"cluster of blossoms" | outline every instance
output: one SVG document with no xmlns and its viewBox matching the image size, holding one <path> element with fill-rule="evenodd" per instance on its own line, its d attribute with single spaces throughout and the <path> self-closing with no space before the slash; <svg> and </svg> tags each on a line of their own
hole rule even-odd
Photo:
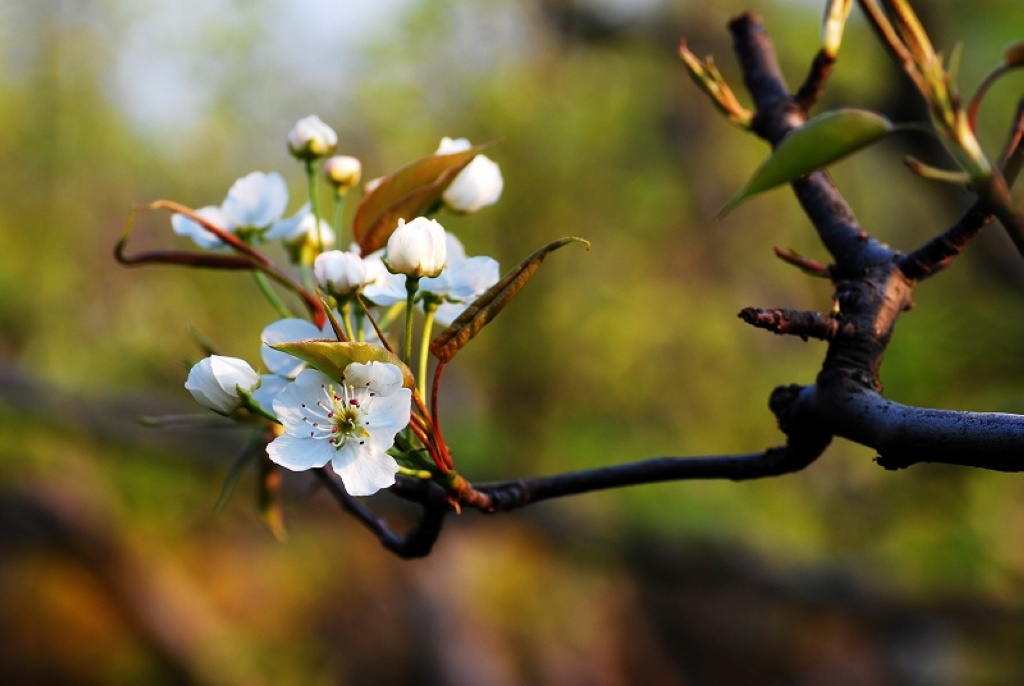
<svg viewBox="0 0 1024 686">
<path fill-rule="evenodd" d="M 185 386 L 199 404 L 219 414 L 267 423 L 274 438 L 266 447 L 266 456 L 275 464 L 294 471 L 331 466 L 351 495 L 368 495 L 393 484 L 399 472 L 426 479 L 445 475 L 452 463 L 424 399 L 427 345 L 434 325 L 448 326 L 475 300 L 499 281 L 499 263 L 487 256 L 467 256 L 463 245 L 431 215 L 445 206 L 458 214 L 472 213 L 499 200 L 504 185 L 499 167 L 464 139 L 443 139 L 433 158 L 445 155 L 446 184 L 437 184 L 439 197 L 425 207 L 408 207 L 400 171 L 370 183 L 356 216 L 378 205 L 384 209 L 372 227 L 356 237 L 349 250 L 335 250 L 341 231 L 342 206 L 347 193 L 360 183 L 362 171 L 358 158 L 334 154 L 338 144 L 336 133 L 315 115 L 301 119 L 287 136 L 288 150 L 306 165 L 311 199 L 287 218 L 288 190 L 281 174 L 254 172 L 235 181 L 221 205 L 173 214 L 172 228 L 207 252 L 241 251 L 242 257 L 206 257 L 208 265 L 228 264 L 217 260 L 246 259 L 264 268 L 253 270 L 262 291 L 283 316 L 263 329 L 260 352 L 262 375 L 243 359 L 212 354 L 193 366 Z M 281 240 L 300 277 L 292 280 L 265 266 L 272 263 L 255 246 Z M 268 273 L 300 295 L 310 309 L 310 319 L 295 317 L 271 286 Z M 321 217 L 316 189 L 322 177 L 333 190 L 333 224 Z M 404 340 L 400 351 L 388 341 L 387 330 L 404 313 Z M 413 361 L 412 331 L 415 312 L 421 312 L 422 338 L 417 366 Z"/>
</svg>

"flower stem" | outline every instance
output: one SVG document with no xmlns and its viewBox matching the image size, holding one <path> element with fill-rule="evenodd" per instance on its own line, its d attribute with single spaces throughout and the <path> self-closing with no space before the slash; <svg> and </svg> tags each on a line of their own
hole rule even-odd
<svg viewBox="0 0 1024 686">
<path fill-rule="evenodd" d="M 424 302 L 425 316 L 419 353 L 419 360 L 417 380 L 418 389 L 421 397 L 426 398 L 426 392 L 425 392 L 429 346 L 430 337 L 435 314 L 438 307 L 438 303 L 432 299 Z"/>
<path fill-rule="evenodd" d="M 278 313 L 282 316 L 287 318 L 293 316 L 284 303 L 273 289 L 263 271 L 254 271 L 253 274 L 255 281 L 263 294 Z"/>
<path fill-rule="evenodd" d="M 333 227 L 335 232 L 336 240 L 335 245 L 340 246 L 345 245 L 341 239 L 341 227 L 345 195 L 343 192 L 336 190 L 334 195 L 335 201 L 334 208 Z"/>
<path fill-rule="evenodd" d="M 411 364 L 412 350 L 413 314 L 414 300 L 418 287 L 419 277 L 411 276 L 406 276 L 406 287 L 407 293 L 405 319 L 405 330 L 403 354 L 403 361 L 407 366 Z"/>
<path fill-rule="evenodd" d="M 314 229 L 317 239 L 317 253 L 323 252 L 323 238 L 320 230 L 318 205 L 317 182 L 317 176 L 314 158 L 306 161 L 306 168 L 309 192 L 310 209 L 314 219 Z"/>
<path fill-rule="evenodd" d="M 347 299 L 341 301 L 339 308 L 342 322 L 346 335 L 349 341 L 356 341 L 352 324 L 351 309 L 351 301 Z"/>
</svg>

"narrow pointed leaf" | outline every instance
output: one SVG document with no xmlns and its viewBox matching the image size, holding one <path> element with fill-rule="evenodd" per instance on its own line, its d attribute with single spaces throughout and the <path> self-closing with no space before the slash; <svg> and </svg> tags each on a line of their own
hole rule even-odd
<svg viewBox="0 0 1024 686">
<path fill-rule="evenodd" d="M 492 287 L 478 298 L 457 318 L 430 343 L 430 352 L 442 363 L 448 363 L 459 350 L 485 326 L 497 316 L 500 312 L 520 291 L 537 270 L 548 254 L 572 242 L 584 243 L 589 249 L 589 242 L 584 239 L 576 237 L 565 237 L 546 245 L 533 253 L 515 267 Z"/>
<path fill-rule="evenodd" d="M 353 235 L 364 255 L 383 247 L 396 227 L 399 218 L 409 220 L 426 212 L 441 196 L 451 181 L 482 150 L 490 146 L 483 144 L 458 153 L 443 155 L 432 155 L 416 160 L 383 179 L 377 187 L 365 196 L 359 204 L 353 222 Z"/>
<path fill-rule="evenodd" d="M 366 364 L 374 361 L 394 364 L 403 372 L 403 386 L 415 389 L 415 380 L 410 369 L 395 355 L 379 345 L 365 342 L 342 342 L 323 339 L 309 340 L 276 344 L 271 348 L 292 355 L 303 360 L 332 379 L 341 381 L 345 367 L 354 362 Z"/>
<path fill-rule="evenodd" d="M 723 207 L 719 214 L 720 218 L 754 195 L 792 181 L 830 164 L 876 141 L 892 131 L 894 127 L 888 119 L 874 112 L 857 109 L 840 109 L 823 114 L 810 120 L 784 138 L 768 158 L 755 172 L 744 188 Z"/>
</svg>

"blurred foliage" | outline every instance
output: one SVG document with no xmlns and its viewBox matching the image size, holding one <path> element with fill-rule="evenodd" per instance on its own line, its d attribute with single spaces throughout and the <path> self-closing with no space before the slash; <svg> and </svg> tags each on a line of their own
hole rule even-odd
<svg viewBox="0 0 1024 686">
<path fill-rule="evenodd" d="M 498 518 L 454 517 L 431 559 L 399 563 L 299 475 L 289 481 L 289 542 L 277 545 L 256 520 L 251 474 L 223 511 L 213 512 L 221 481 L 246 438 L 240 431 L 141 430 L 136 415 L 192 411 L 182 361 L 199 354 L 186 328 L 194 325 L 227 353 L 257 361 L 259 331 L 275 317 L 246 276 L 165 269 L 122 270 L 110 258 L 130 205 L 165 196 L 197 207 L 219 201 L 233 180 L 252 169 L 278 169 L 290 180 L 292 210 L 303 202 L 301 168 L 288 158 L 283 135 L 297 118 L 315 111 L 339 132 L 344 153 L 361 156 L 368 179 L 432 151 L 443 134 L 501 143 L 490 153 L 506 175 L 506 194 L 498 205 L 472 217 L 440 217 L 473 254 L 492 254 L 507 268 L 544 242 L 572 233 L 590 239 L 594 248 L 556 253 L 511 307 L 446 372 L 443 417 L 459 469 L 472 480 L 511 478 L 656 456 L 755 451 L 781 441 L 766 402 L 774 385 L 812 380 L 825 349 L 745 328 L 735 315 L 744 305 L 830 308 L 829 284 L 807 278 L 772 257 L 773 244 L 826 258 L 787 191 L 768 192 L 716 223 L 713 216 L 767 154 L 763 145 L 725 124 L 691 85 L 674 52 L 682 34 L 697 54 L 710 54 L 741 93 L 724 26 L 730 15 L 748 8 L 762 13 L 792 84 L 802 79 L 818 38 L 818 9 L 806 3 L 709 1 L 624 3 L 573 0 L 412 1 L 346 64 L 325 58 L 300 78 L 281 69 L 279 20 L 290 4 L 222 2 L 206 8 L 175 46 L 207 93 L 177 128 L 150 129 L 129 117 L 125 91 L 113 87 L 121 46 L 157 30 L 148 11 L 126 2 L 5 2 L 0 81 L 0 479 L 0 667 L 16 683 L 647 683 L 830 682 L 841 673 L 852 683 L 1008 683 L 1021 676 L 1024 504 L 1018 476 L 925 466 L 890 474 L 871 464 L 871 452 L 839 441 L 805 473 L 757 483 L 677 483 L 590 495 Z M 891 397 L 903 403 L 1024 413 L 1024 268 L 1000 232 L 992 229 L 952 270 L 919 289 L 917 307 L 902 320 L 882 373 Z M 899 161 L 907 153 L 940 164 L 942 151 L 909 134 L 836 165 L 834 176 L 868 230 L 893 246 L 911 249 L 956 219 L 967 198 L 909 175 Z M 962 39 L 961 86 L 967 94 L 1024 24 L 1018 0 L 919 4 L 943 51 Z M 877 107 L 898 122 L 922 114 L 913 93 L 879 49 L 855 11 L 824 106 Z M 981 112 L 984 144 L 997 149 L 1021 86 L 1013 77 L 996 86 Z M 166 216 L 150 215 L 138 227 L 139 247 L 179 245 Z M 409 515 L 384 495 L 370 502 L 399 519 Z"/>
</svg>

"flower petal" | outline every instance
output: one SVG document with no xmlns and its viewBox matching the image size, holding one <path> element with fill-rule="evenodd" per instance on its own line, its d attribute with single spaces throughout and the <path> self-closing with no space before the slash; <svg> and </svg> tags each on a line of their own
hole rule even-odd
<svg viewBox="0 0 1024 686">
<path fill-rule="evenodd" d="M 288 435 L 283 435 L 274 439 L 267 447 L 267 455 L 272 461 L 281 466 L 294 471 L 300 471 L 324 466 L 334 456 L 335 451 L 328 441 L 320 440 L 310 440 Z"/>
<path fill-rule="evenodd" d="M 341 478 L 348 493 L 353 496 L 367 496 L 395 484 L 395 476 L 398 471 L 398 465 L 393 457 L 368 442 L 362 446 L 346 447 L 338 451 L 332 461 L 332 467 Z"/>
<path fill-rule="evenodd" d="M 282 176 L 276 172 L 267 173 L 253 172 L 235 181 L 221 207 L 235 226 L 261 229 L 270 225 L 282 216 L 287 205 L 288 195 L 287 186 Z"/>
</svg>

